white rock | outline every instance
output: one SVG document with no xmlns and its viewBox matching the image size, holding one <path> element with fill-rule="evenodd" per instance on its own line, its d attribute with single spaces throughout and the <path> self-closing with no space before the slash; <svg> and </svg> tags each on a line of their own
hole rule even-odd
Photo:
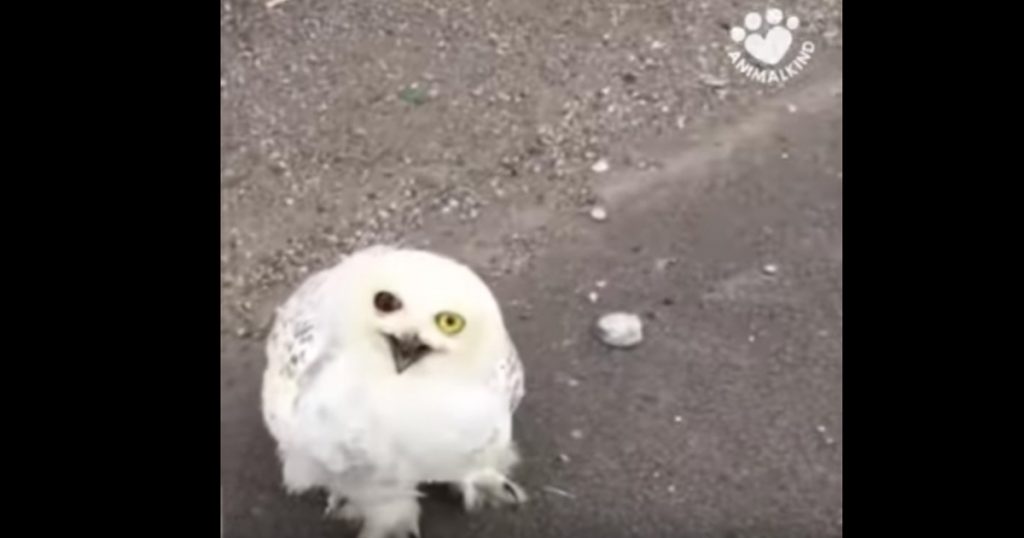
<svg viewBox="0 0 1024 538">
<path fill-rule="evenodd" d="M 603 173 L 609 170 L 610 166 L 606 159 L 600 159 L 593 164 L 591 168 L 595 173 Z"/>
<path fill-rule="evenodd" d="M 778 265 L 769 263 L 763 266 L 762 270 L 765 274 L 770 275 L 774 275 L 778 273 L 779 269 Z"/>
<path fill-rule="evenodd" d="M 606 209 L 600 206 L 596 206 L 590 210 L 590 214 L 591 218 L 597 221 L 605 221 L 608 217 Z"/>
<path fill-rule="evenodd" d="M 606 345 L 623 348 L 632 347 L 640 343 L 643 339 L 641 318 L 635 314 L 623 312 L 615 312 L 603 315 L 597 322 L 596 327 L 597 335 Z"/>
<path fill-rule="evenodd" d="M 655 269 L 660 272 L 664 271 L 678 262 L 677 258 L 660 258 L 655 261 Z"/>
<path fill-rule="evenodd" d="M 816 429 L 822 437 L 824 441 L 827 445 L 832 445 L 835 443 L 835 439 L 830 435 L 824 425 L 817 425 Z"/>
</svg>

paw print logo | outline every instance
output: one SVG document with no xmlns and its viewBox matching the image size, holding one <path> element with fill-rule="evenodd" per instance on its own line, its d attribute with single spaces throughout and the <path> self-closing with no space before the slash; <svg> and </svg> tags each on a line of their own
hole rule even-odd
<svg viewBox="0 0 1024 538">
<path fill-rule="evenodd" d="M 744 27 L 733 27 L 730 31 L 730 36 L 736 43 L 742 43 L 744 48 L 752 57 L 766 65 L 776 65 L 784 58 L 793 41 L 792 31 L 798 29 L 800 21 L 795 15 L 787 18 L 783 26 L 784 13 L 780 9 L 768 8 L 763 18 L 759 13 L 754 12 L 748 13 L 744 20 Z M 757 32 L 765 25 L 768 29 L 764 35 Z"/>
</svg>

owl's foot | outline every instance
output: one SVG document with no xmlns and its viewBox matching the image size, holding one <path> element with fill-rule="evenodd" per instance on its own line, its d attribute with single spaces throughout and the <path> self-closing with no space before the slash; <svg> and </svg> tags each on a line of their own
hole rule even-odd
<svg viewBox="0 0 1024 538">
<path fill-rule="evenodd" d="M 484 506 L 496 507 L 507 506 L 517 506 L 524 503 L 529 499 L 523 488 L 506 476 L 494 470 L 487 470 L 479 472 L 472 473 L 457 486 L 462 495 L 466 511 L 474 511 Z"/>
</svg>

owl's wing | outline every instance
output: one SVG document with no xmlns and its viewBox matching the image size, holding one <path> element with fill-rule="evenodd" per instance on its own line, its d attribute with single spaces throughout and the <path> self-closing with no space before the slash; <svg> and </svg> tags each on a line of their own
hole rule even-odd
<svg viewBox="0 0 1024 538">
<path fill-rule="evenodd" d="M 265 348 L 267 364 L 263 380 L 263 406 L 264 418 L 271 432 L 280 440 L 284 433 L 283 428 L 292 418 L 297 398 L 315 377 L 326 362 L 328 346 L 329 329 L 323 326 L 322 306 L 326 295 L 323 291 L 332 275 L 329 269 L 310 276 L 277 311 Z"/>
<path fill-rule="evenodd" d="M 276 371 L 281 377 L 297 381 L 308 375 L 321 359 L 326 346 L 326 332 L 320 321 L 320 309 L 324 296 L 321 292 L 330 275 L 330 271 L 323 271 L 313 275 L 307 279 L 276 313 L 273 327 L 267 341 L 266 348 L 269 369 Z"/>
<path fill-rule="evenodd" d="M 329 344 L 333 346 L 344 343 L 327 339 L 338 337 L 324 321 L 329 318 L 332 324 L 342 323 L 336 317 L 337 310 L 331 309 L 331 316 L 324 316 L 327 300 L 336 302 L 341 298 L 335 297 L 326 289 L 329 284 L 338 284 L 343 265 L 338 265 L 311 275 L 276 312 L 274 324 L 265 347 L 268 360 L 268 371 L 274 372 L 283 379 L 296 383 L 304 388 L 322 367 Z M 393 247 L 377 246 L 366 249 L 359 255 L 363 258 L 383 255 L 393 251 Z"/>
<path fill-rule="evenodd" d="M 495 387 L 503 393 L 508 400 L 510 413 L 514 413 L 518 407 L 525 393 L 523 368 L 515 345 L 510 340 L 504 357 L 498 362 L 493 381 Z"/>
</svg>

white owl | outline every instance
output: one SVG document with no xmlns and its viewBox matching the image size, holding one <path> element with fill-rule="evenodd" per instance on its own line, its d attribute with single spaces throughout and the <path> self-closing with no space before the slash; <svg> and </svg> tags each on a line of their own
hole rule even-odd
<svg viewBox="0 0 1024 538">
<path fill-rule="evenodd" d="M 508 477 L 518 458 L 512 435 L 512 417 L 524 393 L 522 367 L 498 305 L 489 288 L 471 269 L 449 258 L 428 252 L 379 246 L 357 252 L 334 267 L 310 276 L 278 311 L 266 347 L 268 362 L 263 380 L 262 409 L 266 425 L 277 442 L 286 489 L 294 493 L 320 488 L 328 492 L 327 512 L 361 524 L 360 538 L 410 538 L 419 536 L 419 483 L 449 483 L 461 492 L 467 510 L 486 504 L 516 504 L 526 501 L 525 491 Z"/>
</svg>

